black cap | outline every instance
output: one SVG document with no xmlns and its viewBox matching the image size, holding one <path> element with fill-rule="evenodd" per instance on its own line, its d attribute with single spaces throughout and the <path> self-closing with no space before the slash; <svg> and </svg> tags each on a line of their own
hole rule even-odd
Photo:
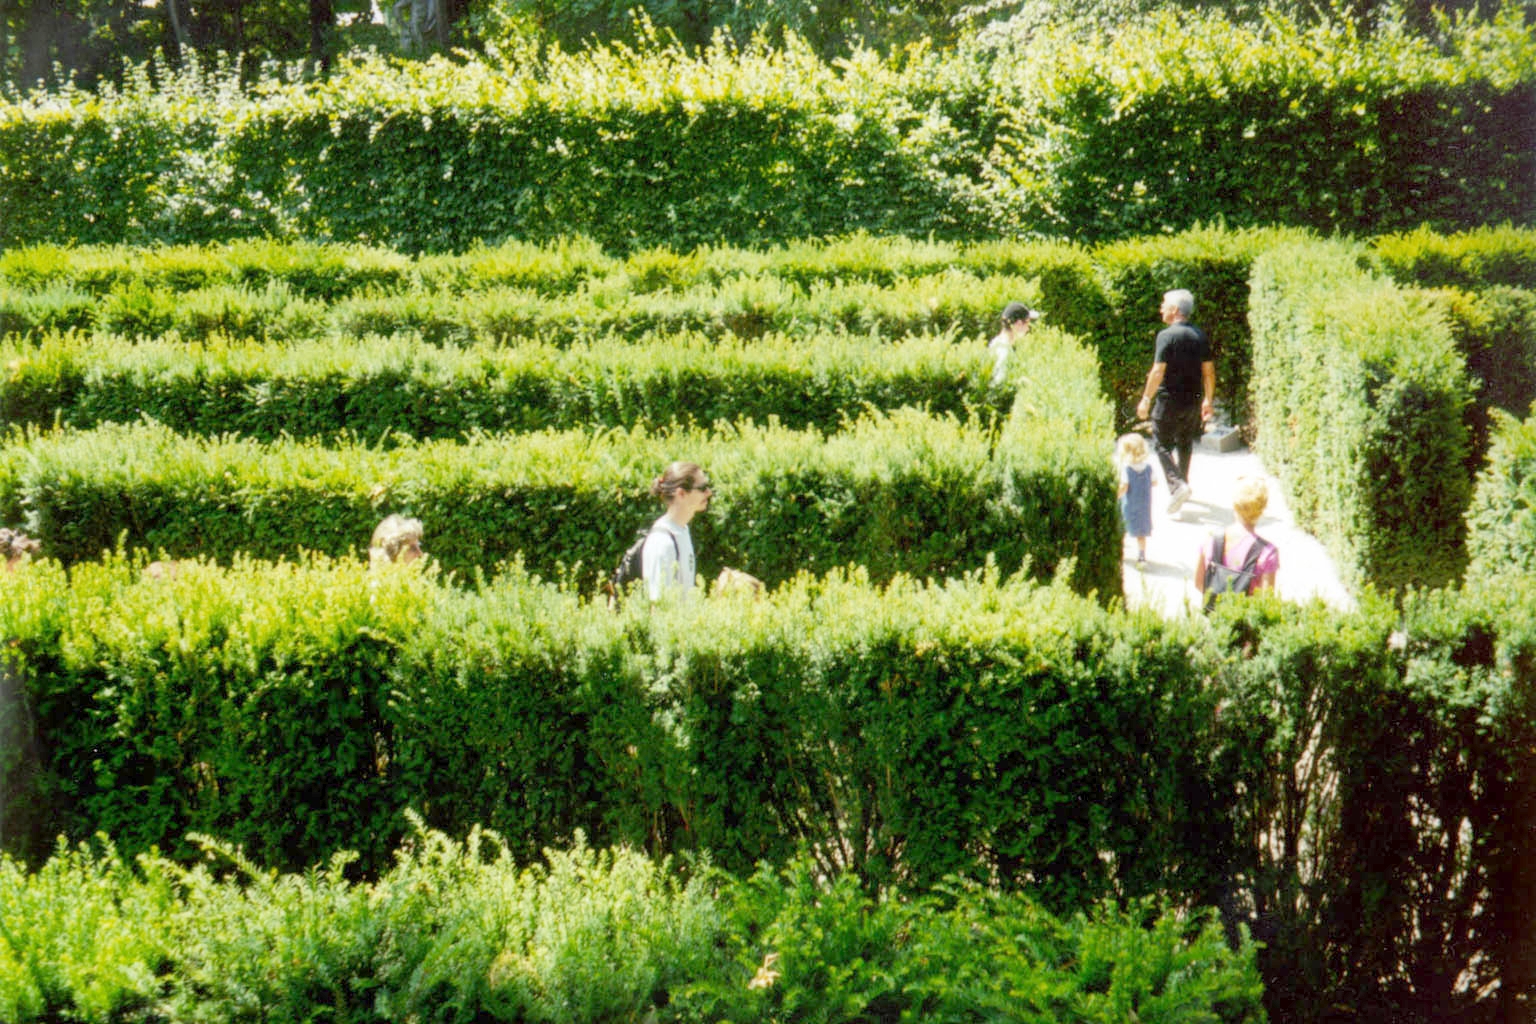
<svg viewBox="0 0 1536 1024">
<path fill-rule="evenodd" d="M 1042 312 L 1032 309 L 1021 302 L 1009 302 L 1002 311 L 1001 320 L 1005 325 L 1022 320 L 1037 320 L 1043 316 Z"/>
</svg>

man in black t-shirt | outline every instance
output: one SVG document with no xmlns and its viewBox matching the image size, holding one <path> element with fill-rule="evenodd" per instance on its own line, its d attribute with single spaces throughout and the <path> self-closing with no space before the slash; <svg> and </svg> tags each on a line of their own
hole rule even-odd
<svg viewBox="0 0 1536 1024">
<path fill-rule="evenodd" d="M 1168 513 L 1176 513 L 1191 495 L 1188 477 L 1193 445 L 1203 431 L 1203 423 L 1213 415 L 1215 376 L 1210 344 L 1203 331 L 1188 322 L 1194 308 L 1193 294 L 1180 288 L 1164 294 L 1160 314 L 1167 327 L 1157 335 L 1154 360 L 1136 410 L 1138 419 L 1145 419 L 1151 411 L 1154 446 L 1171 492 Z"/>
</svg>

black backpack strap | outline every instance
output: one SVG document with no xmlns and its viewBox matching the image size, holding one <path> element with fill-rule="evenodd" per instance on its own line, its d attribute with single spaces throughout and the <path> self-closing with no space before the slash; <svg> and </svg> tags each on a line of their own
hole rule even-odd
<svg viewBox="0 0 1536 1024">
<path fill-rule="evenodd" d="M 1251 595 L 1258 580 L 1256 569 L 1258 561 L 1264 554 L 1266 550 L 1272 546 L 1269 542 L 1255 534 L 1254 541 L 1238 571 L 1247 581 L 1243 593 Z"/>
<path fill-rule="evenodd" d="M 1255 534 L 1254 541 L 1245 558 L 1240 570 L 1252 574 L 1255 570 L 1259 560 L 1272 545 L 1265 539 Z"/>
<path fill-rule="evenodd" d="M 1255 571 L 1258 561 L 1273 544 L 1255 534 L 1253 543 L 1246 555 L 1242 564 L 1237 567 L 1238 571 L 1251 573 Z M 1225 529 L 1213 535 L 1212 564 L 1222 564 L 1225 568 Z"/>
</svg>

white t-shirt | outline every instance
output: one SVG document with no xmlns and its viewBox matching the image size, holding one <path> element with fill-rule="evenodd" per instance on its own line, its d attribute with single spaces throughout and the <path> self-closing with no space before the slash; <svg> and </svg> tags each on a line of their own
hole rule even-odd
<svg viewBox="0 0 1536 1024">
<path fill-rule="evenodd" d="M 688 526 L 678 526 L 664 514 L 655 522 L 642 550 L 642 574 L 649 598 L 658 602 L 667 596 L 687 601 L 693 599 L 696 570 L 695 555 Z"/>
<path fill-rule="evenodd" d="M 1008 359 L 1014 348 L 1014 343 L 1009 331 L 1005 329 L 988 343 L 988 347 L 994 357 L 994 368 L 991 382 L 993 386 L 1000 386 L 1005 380 Z"/>
</svg>

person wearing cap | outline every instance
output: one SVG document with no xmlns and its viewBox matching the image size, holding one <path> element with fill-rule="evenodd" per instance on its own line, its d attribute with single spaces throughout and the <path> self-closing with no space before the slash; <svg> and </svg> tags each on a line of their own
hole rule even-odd
<svg viewBox="0 0 1536 1024">
<path fill-rule="evenodd" d="M 1159 313 L 1166 326 L 1156 337 L 1154 361 L 1135 411 L 1138 419 L 1151 418 L 1154 447 L 1171 494 L 1167 512 L 1175 514 L 1190 497 L 1189 468 L 1193 445 L 1203 431 L 1203 423 L 1213 415 L 1215 376 L 1211 347 L 1204 332 L 1189 322 L 1195 299 L 1189 290 L 1177 289 L 1165 293 Z"/>
<path fill-rule="evenodd" d="M 1002 331 L 990 341 L 988 347 L 994 358 L 994 368 L 991 382 L 992 386 L 1000 386 L 1006 378 L 1006 369 L 1009 357 L 1015 346 L 1029 332 L 1033 322 L 1043 316 L 1041 312 L 1016 301 L 1007 303 L 1001 315 Z"/>
</svg>

